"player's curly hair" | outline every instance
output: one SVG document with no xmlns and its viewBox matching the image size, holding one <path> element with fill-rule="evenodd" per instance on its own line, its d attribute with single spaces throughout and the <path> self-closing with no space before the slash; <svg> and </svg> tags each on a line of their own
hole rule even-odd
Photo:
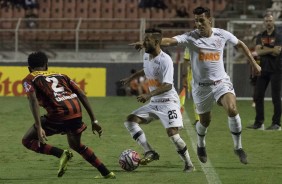
<svg viewBox="0 0 282 184">
<path fill-rule="evenodd" d="M 38 67 L 42 67 L 46 65 L 48 61 L 48 57 L 47 56 L 44 52 L 39 51 L 37 52 L 31 53 L 28 57 L 28 63 L 29 67 L 34 68 Z"/>
<path fill-rule="evenodd" d="M 204 13 L 205 13 L 206 17 L 209 17 L 207 18 L 211 17 L 210 9 L 206 7 L 202 7 L 200 6 L 198 7 L 193 10 L 193 14 L 196 15 L 200 15 Z"/>
</svg>

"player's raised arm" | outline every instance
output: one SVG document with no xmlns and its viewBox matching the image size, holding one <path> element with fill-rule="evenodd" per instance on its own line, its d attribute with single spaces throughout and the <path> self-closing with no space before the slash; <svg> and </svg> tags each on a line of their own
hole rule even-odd
<svg viewBox="0 0 282 184">
<path fill-rule="evenodd" d="M 162 38 L 161 45 L 162 46 L 176 46 L 178 43 L 176 39 L 174 38 Z"/>
</svg>

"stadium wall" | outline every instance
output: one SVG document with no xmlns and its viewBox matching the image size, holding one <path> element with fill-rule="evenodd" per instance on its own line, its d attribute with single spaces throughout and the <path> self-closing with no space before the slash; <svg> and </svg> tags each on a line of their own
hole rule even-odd
<svg viewBox="0 0 282 184">
<path fill-rule="evenodd" d="M 73 73 L 69 75 L 72 77 L 74 76 L 79 84 L 87 91 L 89 96 L 111 96 L 122 95 L 119 94 L 117 82 L 121 79 L 126 77 L 130 75 L 131 69 L 137 69 L 137 70 L 142 68 L 142 63 L 77 63 L 79 62 L 73 63 L 51 63 L 50 61 L 49 66 L 52 67 L 57 67 L 68 68 L 71 73 Z M 28 74 L 28 70 L 23 62 L 18 62 L 14 63 L 0 63 L 0 96 L 19 96 L 23 95 L 21 85 L 21 81 L 24 76 Z M 248 64 L 234 64 L 233 82 L 237 97 L 252 97 L 253 93 L 253 89 L 250 83 L 250 69 Z M 23 68 L 23 76 L 15 76 L 19 74 L 13 72 L 7 73 L 7 68 L 12 66 L 19 67 L 19 66 Z M 92 80 L 88 81 L 89 77 L 85 72 L 88 72 L 78 68 L 93 69 L 104 69 L 105 77 L 103 73 L 99 73 L 100 70 L 89 70 L 93 73 Z M 174 63 L 175 73 L 175 88 L 179 91 L 177 84 L 179 74 L 178 73 L 178 65 Z M 266 92 L 266 97 L 271 97 L 270 88 L 269 86 Z M 79 70 L 77 72 L 71 72 L 77 69 Z M 62 70 L 58 71 L 62 73 Z"/>
</svg>

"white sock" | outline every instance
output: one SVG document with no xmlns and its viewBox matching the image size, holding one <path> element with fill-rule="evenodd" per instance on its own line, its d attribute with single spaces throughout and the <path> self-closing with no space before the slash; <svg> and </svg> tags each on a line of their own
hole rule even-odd
<svg viewBox="0 0 282 184">
<path fill-rule="evenodd" d="M 124 121 L 124 124 L 127 129 L 130 133 L 134 140 L 136 140 L 139 145 L 144 149 L 144 153 L 145 152 L 153 150 L 152 148 L 147 141 L 146 137 L 143 131 L 140 127 L 138 123 L 126 121 L 125 123 Z"/>
<path fill-rule="evenodd" d="M 232 134 L 232 138 L 234 143 L 234 149 L 237 149 L 235 150 L 242 148 L 241 137 L 242 126 L 241 125 L 241 119 L 238 113 L 235 117 L 228 117 L 228 120 L 229 128 Z"/>
<path fill-rule="evenodd" d="M 206 146 L 205 137 L 205 136 L 207 132 L 207 128 L 203 126 L 200 122 L 199 120 L 196 124 L 196 128 L 198 141 L 198 146 L 200 147 L 204 147 Z"/>
<path fill-rule="evenodd" d="M 170 137 L 171 142 L 175 145 L 176 149 L 182 160 L 186 163 L 191 166 L 193 166 L 193 165 L 190 158 L 188 150 L 186 144 L 180 136 L 179 134 L 176 134 Z"/>
</svg>

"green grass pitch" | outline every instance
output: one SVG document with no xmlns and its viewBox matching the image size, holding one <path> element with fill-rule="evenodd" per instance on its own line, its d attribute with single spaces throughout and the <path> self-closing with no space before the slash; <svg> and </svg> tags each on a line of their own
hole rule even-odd
<svg viewBox="0 0 282 184">
<path fill-rule="evenodd" d="M 100 138 L 92 134 L 88 116 L 84 110 L 84 122 L 90 126 L 83 134 L 82 141 L 93 150 L 109 169 L 115 172 L 117 178 L 113 180 L 97 180 L 93 178 L 100 173 L 84 160 L 79 154 L 75 153 L 73 158 L 69 163 L 67 173 L 61 178 L 57 178 L 57 172 L 59 160 L 51 156 L 38 154 L 29 150 L 22 146 L 21 141 L 22 136 L 33 123 L 33 119 L 29 109 L 28 100 L 24 97 L 0 97 L 1 104 L 0 117 L 0 183 L 20 183 L 33 184 L 44 183 L 48 184 L 57 183 L 78 184 L 101 183 L 132 184 L 179 184 L 190 183 L 201 184 L 212 183 L 235 184 L 277 184 L 282 182 L 282 147 L 281 143 L 282 131 L 259 131 L 249 130 L 244 127 L 253 122 L 254 118 L 254 111 L 250 101 L 238 101 L 238 107 L 243 124 L 242 141 L 243 145 L 248 155 L 249 165 L 242 165 L 233 152 L 233 144 L 227 121 L 227 116 L 223 109 L 215 105 L 212 114 L 212 121 L 206 138 L 208 159 L 211 165 L 202 165 L 198 160 L 192 145 L 196 140 L 195 131 L 191 125 L 193 121 L 191 100 L 187 100 L 186 107 L 186 113 L 184 117 L 185 127 L 181 132 L 181 136 L 186 142 L 193 162 L 197 170 L 188 174 L 182 172 L 183 164 L 166 134 L 164 129 L 159 121 L 155 121 L 148 125 L 141 125 L 150 143 L 161 156 L 159 161 L 153 162 L 146 166 L 141 166 L 132 172 L 125 172 L 119 167 L 118 158 L 121 152 L 126 149 L 131 148 L 142 154 L 142 150 L 139 146 L 130 136 L 123 124 L 126 117 L 131 111 L 142 105 L 136 101 L 135 97 L 118 97 L 90 98 L 96 116 L 104 130 L 104 135 Z M 61 148 L 68 148 L 67 140 L 65 135 L 56 135 L 48 138 L 48 143 Z M 271 102 L 267 101 L 265 105 L 266 119 L 265 126 L 270 126 L 273 109 Z"/>
</svg>

